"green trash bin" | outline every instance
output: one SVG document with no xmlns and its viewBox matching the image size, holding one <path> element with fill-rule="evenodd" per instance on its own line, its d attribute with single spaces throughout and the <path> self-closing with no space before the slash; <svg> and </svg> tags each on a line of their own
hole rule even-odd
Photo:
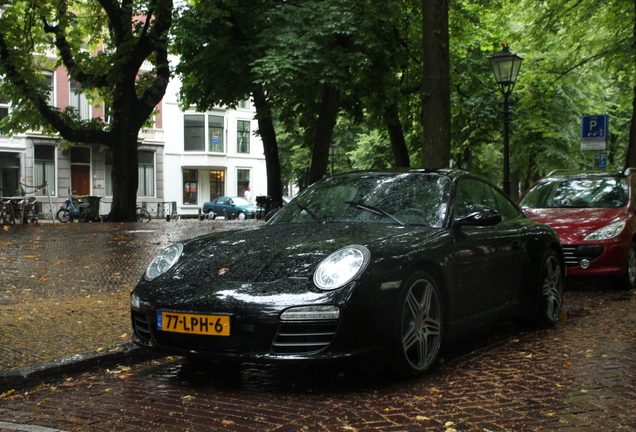
<svg viewBox="0 0 636 432">
<path fill-rule="evenodd" d="M 96 222 L 101 221 L 100 216 L 100 204 L 101 196 L 82 196 L 77 198 L 80 199 L 85 203 L 89 205 L 89 215 L 88 222 Z"/>
</svg>

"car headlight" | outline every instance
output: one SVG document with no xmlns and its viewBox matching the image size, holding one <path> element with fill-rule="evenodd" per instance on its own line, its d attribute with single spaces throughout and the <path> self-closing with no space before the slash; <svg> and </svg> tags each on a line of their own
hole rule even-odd
<svg viewBox="0 0 636 432">
<path fill-rule="evenodd" d="M 354 279 L 362 273 L 368 264 L 370 257 L 370 252 L 365 246 L 359 245 L 349 245 L 334 252 L 324 259 L 318 266 L 314 274 L 313 279 L 316 286 L 323 290 L 333 290 L 342 287 Z"/>
<path fill-rule="evenodd" d="M 602 228 L 590 234 L 583 239 L 585 241 L 592 241 L 605 240 L 613 238 L 617 236 L 622 232 L 625 227 L 626 223 L 625 221 L 618 221 Z"/>
<path fill-rule="evenodd" d="M 135 309 L 139 309 L 141 304 L 141 302 L 139 296 L 135 293 L 133 293 L 130 298 L 130 304 L 131 308 Z"/>
<path fill-rule="evenodd" d="M 183 244 L 177 243 L 169 246 L 160 252 L 152 261 L 149 265 L 146 271 L 145 276 L 147 280 L 152 280 L 164 273 L 168 270 L 177 262 L 181 255 L 183 250 Z"/>
</svg>

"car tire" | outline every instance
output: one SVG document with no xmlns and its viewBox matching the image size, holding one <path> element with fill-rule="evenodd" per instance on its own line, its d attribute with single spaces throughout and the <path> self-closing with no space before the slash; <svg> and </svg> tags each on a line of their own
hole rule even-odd
<svg viewBox="0 0 636 432">
<path fill-rule="evenodd" d="M 636 288 L 636 244 L 632 241 L 628 252 L 627 267 L 625 275 L 620 278 L 618 282 L 618 287 L 625 290 L 630 290 Z"/>
<path fill-rule="evenodd" d="M 560 317 L 563 305 L 564 281 L 564 268 L 557 254 L 554 250 L 548 250 L 545 255 L 541 263 L 539 286 L 539 299 L 537 307 L 537 314 L 535 322 L 537 326 L 545 327 L 554 326 Z"/>
<path fill-rule="evenodd" d="M 238 212 L 237 215 L 237 219 L 242 221 L 245 220 L 246 216 L 244 212 Z"/>
<path fill-rule="evenodd" d="M 71 219 L 71 215 L 69 210 L 67 209 L 59 209 L 56 215 L 57 220 L 62 223 L 68 223 Z"/>
<path fill-rule="evenodd" d="M 399 376 L 408 377 L 420 375 L 430 370 L 436 361 L 440 351 L 443 334 L 443 300 L 435 279 L 429 274 L 425 272 L 419 272 L 409 278 L 400 296 L 397 308 L 394 329 L 394 344 L 393 369 Z"/>
</svg>

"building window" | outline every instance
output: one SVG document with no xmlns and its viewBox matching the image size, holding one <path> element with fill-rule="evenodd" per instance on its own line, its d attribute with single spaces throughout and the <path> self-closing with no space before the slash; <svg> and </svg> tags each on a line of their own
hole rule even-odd
<svg viewBox="0 0 636 432">
<path fill-rule="evenodd" d="M 250 153 L 250 137 L 251 133 L 250 126 L 251 121 L 238 120 L 237 125 L 237 153 Z"/>
<path fill-rule="evenodd" d="M 210 202 L 214 199 L 225 195 L 225 171 L 219 170 L 212 170 L 209 172 L 210 178 Z"/>
<path fill-rule="evenodd" d="M 47 184 L 49 189 L 43 188 L 35 192 L 35 196 L 47 196 L 50 190 L 51 196 L 55 196 L 56 187 L 55 186 L 55 147 L 47 145 L 34 145 L 34 185 L 38 187 Z"/>
<path fill-rule="evenodd" d="M 208 146 L 210 152 L 223 152 L 224 150 L 223 142 L 224 144 L 223 135 L 224 118 L 221 116 L 208 115 L 208 132 L 209 136 L 208 141 L 209 141 Z"/>
<path fill-rule="evenodd" d="M 239 100 L 238 107 L 240 109 L 249 109 L 251 108 L 251 104 L 249 99 L 244 100 L 240 101 Z"/>
<path fill-rule="evenodd" d="M 203 152 L 207 148 L 209 152 L 213 152 L 220 153 L 224 152 L 224 117 L 215 115 L 191 114 L 184 115 L 184 151 L 198 151 Z M 205 132 L 207 129 L 207 135 Z"/>
<path fill-rule="evenodd" d="M 151 151 L 138 151 L 138 173 L 139 175 L 137 195 L 141 197 L 154 197 L 155 193 L 155 171 L 154 160 L 155 154 Z M 113 156 L 111 150 L 106 150 L 105 155 L 105 169 L 104 190 L 105 196 L 113 196 L 112 176 L 113 166 Z"/>
<path fill-rule="evenodd" d="M 205 116 L 201 115 L 184 115 L 184 147 L 185 151 L 205 151 Z"/>
<path fill-rule="evenodd" d="M 49 70 L 41 70 L 44 78 L 44 85 L 49 89 L 48 96 L 48 104 L 51 106 L 55 106 L 55 102 L 54 79 L 54 75 L 53 71 Z"/>
<path fill-rule="evenodd" d="M 192 170 L 184 169 L 183 172 L 183 190 L 184 204 L 196 205 L 198 202 L 198 170 Z"/>
<path fill-rule="evenodd" d="M 88 101 L 85 94 L 84 95 L 81 88 L 81 84 L 71 79 L 70 82 L 70 101 L 69 105 L 77 110 L 79 115 L 82 120 L 87 120 L 91 118 L 90 113 L 90 107 Z"/>
<path fill-rule="evenodd" d="M 245 169 L 237 169 L 237 192 L 239 197 L 244 197 L 250 201 L 253 201 L 249 184 L 250 178 L 250 171 Z M 248 191 L 248 193 L 245 192 Z"/>
<path fill-rule="evenodd" d="M 155 180 L 154 157 L 154 152 L 150 151 L 138 151 L 138 161 L 139 179 L 137 195 L 140 197 L 153 197 L 155 194 Z"/>
</svg>

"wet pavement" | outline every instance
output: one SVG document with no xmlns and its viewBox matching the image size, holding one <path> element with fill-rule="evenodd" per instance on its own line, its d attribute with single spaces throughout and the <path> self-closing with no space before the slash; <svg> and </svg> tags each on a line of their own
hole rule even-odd
<svg viewBox="0 0 636 432">
<path fill-rule="evenodd" d="M 574 281 L 567 288 L 564 319 L 553 329 L 523 329 L 506 322 L 452 345 L 434 372 L 416 379 L 401 382 L 387 372 L 353 368 L 317 367 L 281 367 L 246 364 L 236 368 L 221 364 L 191 363 L 180 357 L 158 357 L 92 365 L 77 373 L 36 380 L 25 388 L 0 387 L 0 430 L 69 431 L 411 431 L 544 431 L 583 432 L 636 430 L 636 291 L 616 291 L 609 281 L 594 282 Z M 30 227 L 0 233 L 0 376 L 82 352 L 89 358 L 126 351 L 129 337 L 128 293 L 152 256 L 170 242 L 204 232 L 247 226 L 217 221 L 177 221 L 135 225 L 83 224 Z"/>
<path fill-rule="evenodd" d="M 99 223 L 47 224 L 0 227 L 0 375 L 24 367 L 78 355 L 90 355 L 122 350 L 121 344 L 130 343 L 129 294 L 150 261 L 158 251 L 175 241 L 211 232 L 254 226 L 255 221 L 206 221 L 185 220 L 171 222 L 157 221 L 135 224 L 119 224 Z"/>
</svg>

